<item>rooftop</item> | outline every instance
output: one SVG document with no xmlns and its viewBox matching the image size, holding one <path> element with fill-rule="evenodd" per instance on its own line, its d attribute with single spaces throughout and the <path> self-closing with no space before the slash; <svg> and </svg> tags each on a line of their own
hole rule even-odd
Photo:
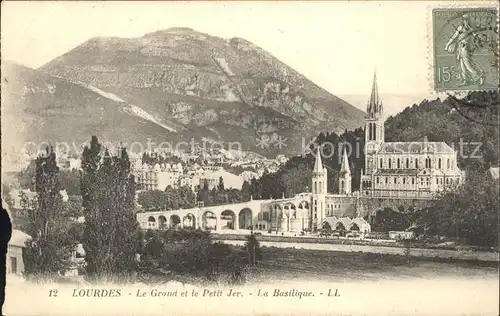
<svg viewBox="0 0 500 316">
<path fill-rule="evenodd" d="M 455 153 L 455 151 L 448 145 L 444 142 L 388 142 L 382 144 L 381 148 L 379 149 L 378 153 L 440 153 Z"/>
</svg>

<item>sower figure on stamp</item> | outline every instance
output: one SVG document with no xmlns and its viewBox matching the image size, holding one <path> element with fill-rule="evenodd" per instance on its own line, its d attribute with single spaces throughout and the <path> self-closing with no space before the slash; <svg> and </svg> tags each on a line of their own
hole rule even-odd
<svg viewBox="0 0 500 316">
<path fill-rule="evenodd" d="M 467 85 L 475 83 L 482 85 L 484 82 L 484 71 L 479 64 L 473 60 L 473 54 L 475 49 L 474 42 L 474 37 L 477 35 L 474 29 L 471 25 L 468 14 L 463 14 L 461 24 L 457 27 L 455 32 L 446 45 L 445 49 L 447 52 L 456 54 L 457 63 L 460 70 L 460 77 L 462 81 L 461 85 Z"/>
</svg>

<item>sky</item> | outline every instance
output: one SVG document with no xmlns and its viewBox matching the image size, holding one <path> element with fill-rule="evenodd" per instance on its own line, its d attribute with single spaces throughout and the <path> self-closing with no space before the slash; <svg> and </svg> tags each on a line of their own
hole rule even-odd
<svg viewBox="0 0 500 316">
<path fill-rule="evenodd" d="M 430 80 L 429 26 L 430 7 L 439 6 L 439 2 L 335 2 L 331 1 L 309 2 L 130 2 L 53 2 L 49 1 L 33 2 L 2 1 L 1 21 L 2 31 L 2 57 L 30 67 L 36 68 L 63 54 L 91 38 L 99 36 L 139 37 L 147 33 L 172 27 L 189 27 L 201 32 L 225 38 L 239 37 L 250 41 L 266 50 L 323 88 L 363 109 L 366 103 L 359 95 L 369 95 L 374 70 L 376 69 L 381 97 L 388 96 L 384 108 L 390 112 L 397 112 L 409 104 L 400 103 L 416 102 L 424 97 L 433 97 Z"/>
</svg>

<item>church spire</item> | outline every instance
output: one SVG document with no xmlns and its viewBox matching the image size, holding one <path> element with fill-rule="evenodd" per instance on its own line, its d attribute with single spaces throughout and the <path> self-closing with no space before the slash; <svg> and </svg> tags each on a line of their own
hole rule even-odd
<svg viewBox="0 0 500 316">
<path fill-rule="evenodd" d="M 379 97 L 377 79 L 376 70 L 374 73 L 372 88 L 371 94 L 367 106 L 367 113 L 372 117 L 376 114 L 381 114 L 383 110 L 382 106 L 382 102 Z"/>
<path fill-rule="evenodd" d="M 314 168 L 313 172 L 318 172 L 318 173 L 323 171 L 323 166 L 321 157 L 321 153 L 320 148 L 322 146 L 318 146 Z"/>
<path fill-rule="evenodd" d="M 347 173 L 349 174 L 351 173 L 349 165 L 348 158 L 346 150 L 346 147 L 344 146 L 342 158 L 341 168 L 340 173 L 343 174 Z"/>
</svg>

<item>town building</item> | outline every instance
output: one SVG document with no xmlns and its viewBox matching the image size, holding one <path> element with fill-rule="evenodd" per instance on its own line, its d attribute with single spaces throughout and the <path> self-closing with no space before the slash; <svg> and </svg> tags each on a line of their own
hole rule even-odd
<svg viewBox="0 0 500 316">
<path fill-rule="evenodd" d="M 14 189 L 9 193 L 12 203 L 11 208 L 15 210 L 28 209 L 32 209 L 36 207 L 37 199 L 37 194 L 35 191 L 31 191 L 31 189 Z M 65 189 L 58 192 L 61 197 L 63 202 L 66 202 L 70 199 Z"/>
<path fill-rule="evenodd" d="M 173 188 L 178 188 L 180 179 L 183 174 L 183 169 L 182 164 L 156 164 L 152 166 L 147 164 L 143 164 L 139 159 L 132 166 L 132 173 L 139 188 L 139 190 L 159 190 L 164 191 L 169 185 Z"/>
<path fill-rule="evenodd" d="M 6 268 L 7 274 L 13 274 L 22 275 L 24 271 L 24 267 L 23 252 L 26 247 L 26 242 L 31 238 L 28 234 L 13 228 L 11 238 L 8 244 Z"/>
</svg>

